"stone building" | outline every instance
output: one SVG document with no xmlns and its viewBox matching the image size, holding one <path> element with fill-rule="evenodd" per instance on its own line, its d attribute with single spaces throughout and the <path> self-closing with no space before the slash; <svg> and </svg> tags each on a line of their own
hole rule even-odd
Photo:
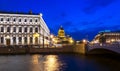
<svg viewBox="0 0 120 71">
<path fill-rule="evenodd" d="M 42 14 L 22 14 L 18 13 L 20 14 L 16 13 L 0 13 L 0 45 L 44 45 L 42 44 L 47 45 L 49 44 L 49 37 L 50 33 L 49 29 L 46 24 L 42 17 Z"/>
</svg>

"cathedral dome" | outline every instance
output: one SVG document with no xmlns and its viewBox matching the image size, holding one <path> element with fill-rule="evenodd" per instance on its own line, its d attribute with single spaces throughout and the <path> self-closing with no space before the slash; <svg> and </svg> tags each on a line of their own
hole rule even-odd
<svg viewBox="0 0 120 71">
<path fill-rule="evenodd" d="M 65 37 L 65 33 L 63 27 L 61 26 L 58 32 L 58 37 L 62 37 L 60 38 Z"/>
</svg>

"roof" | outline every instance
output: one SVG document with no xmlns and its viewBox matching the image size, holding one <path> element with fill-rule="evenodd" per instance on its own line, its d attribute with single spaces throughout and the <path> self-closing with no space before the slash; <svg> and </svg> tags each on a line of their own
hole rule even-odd
<svg viewBox="0 0 120 71">
<path fill-rule="evenodd" d="M 32 13 L 32 11 L 26 12 L 19 12 L 15 11 L 17 12 L 9 11 L 0 11 L 0 13 L 5 14 L 19 14 L 32 15 L 39 15 L 36 13 Z"/>
</svg>

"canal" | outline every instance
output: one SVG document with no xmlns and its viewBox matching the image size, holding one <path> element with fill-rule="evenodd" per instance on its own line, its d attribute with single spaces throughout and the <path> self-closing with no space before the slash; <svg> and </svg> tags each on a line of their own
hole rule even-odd
<svg viewBox="0 0 120 71">
<path fill-rule="evenodd" d="M 75 54 L 68 54 L 52 55 L 47 55 L 36 54 L 32 55 L 1 55 L 0 58 L 0 71 L 120 71 L 120 63 L 119 59 L 115 58 L 98 56 L 87 56 Z"/>
</svg>

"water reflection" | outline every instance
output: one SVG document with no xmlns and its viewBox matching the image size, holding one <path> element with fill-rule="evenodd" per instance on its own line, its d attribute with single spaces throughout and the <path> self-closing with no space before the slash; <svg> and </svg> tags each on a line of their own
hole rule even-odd
<svg viewBox="0 0 120 71">
<path fill-rule="evenodd" d="M 62 63 L 57 59 L 59 59 L 57 55 L 49 55 L 45 57 L 46 59 L 45 63 L 44 61 L 45 65 L 45 71 L 60 71 L 61 65 L 62 67 Z"/>
<path fill-rule="evenodd" d="M 29 67 L 33 67 L 29 69 L 32 71 L 60 71 L 61 68 L 63 64 L 59 59 L 58 55 L 32 55 L 31 62 L 31 66 Z"/>
<path fill-rule="evenodd" d="M 113 57 L 111 58 L 105 57 L 101 56 L 103 57 L 97 56 L 98 57 L 94 56 L 96 57 L 89 56 L 91 57 L 87 56 L 77 55 L 72 54 L 74 55 L 69 54 L 65 55 L 67 54 L 57 55 L 43 55 L 37 54 L 39 55 L 34 54 L 36 55 L 18 55 L 4 56 L 0 56 L 0 71 L 120 71 L 120 63 L 119 59 Z"/>
</svg>

